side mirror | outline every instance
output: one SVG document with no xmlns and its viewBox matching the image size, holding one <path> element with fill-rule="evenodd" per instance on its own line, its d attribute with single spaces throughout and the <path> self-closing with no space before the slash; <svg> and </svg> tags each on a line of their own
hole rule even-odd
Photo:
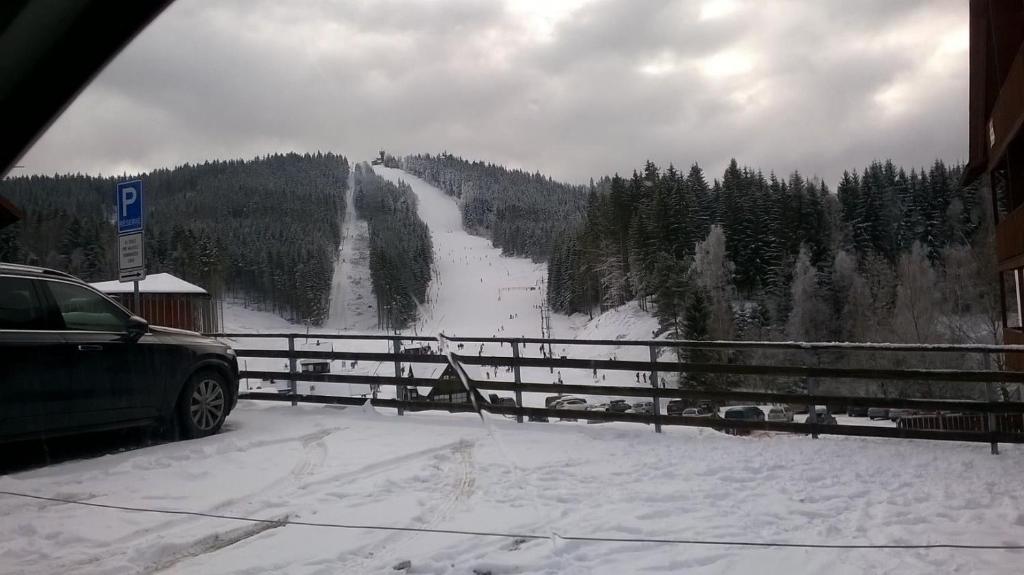
<svg viewBox="0 0 1024 575">
<path fill-rule="evenodd" d="M 138 316 L 133 315 L 128 318 L 126 328 L 126 339 L 130 342 L 137 342 L 145 334 L 149 331 L 149 326 L 146 320 Z"/>
</svg>

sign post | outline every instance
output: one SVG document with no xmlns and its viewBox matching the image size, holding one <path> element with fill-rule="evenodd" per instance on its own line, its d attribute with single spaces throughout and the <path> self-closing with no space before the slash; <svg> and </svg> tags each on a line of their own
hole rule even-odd
<svg viewBox="0 0 1024 575">
<path fill-rule="evenodd" d="M 144 261 L 145 251 L 143 217 L 143 188 L 141 179 L 116 184 L 116 204 L 117 212 L 119 281 L 124 282 L 134 281 L 134 313 L 139 314 L 140 307 L 139 281 L 146 278 Z"/>
</svg>

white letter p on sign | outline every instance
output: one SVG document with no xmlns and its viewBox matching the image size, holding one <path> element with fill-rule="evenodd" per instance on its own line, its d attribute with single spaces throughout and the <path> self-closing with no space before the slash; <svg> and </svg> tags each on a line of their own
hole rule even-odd
<svg viewBox="0 0 1024 575">
<path fill-rule="evenodd" d="M 121 218 L 127 217 L 127 212 L 128 206 L 135 203 L 137 199 L 137 190 L 133 187 L 126 187 L 121 190 L 122 195 L 121 210 L 122 208 Z"/>
</svg>

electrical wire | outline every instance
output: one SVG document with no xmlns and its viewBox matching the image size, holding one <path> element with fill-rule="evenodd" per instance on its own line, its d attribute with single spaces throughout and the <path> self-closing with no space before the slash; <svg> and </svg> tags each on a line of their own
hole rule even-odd
<svg viewBox="0 0 1024 575">
<path fill-rule="evenodd" d="M 51 502 L 122 511 L 191 516 L 274 525 L 280 527 L 292 525 L 297 526 L 359 530 L 391 531 L 506 538 L 527 540 L 556 539 L 567 541 L 617 543 L 657 544 L 778 548 L 827 549 L 962 549 L 985 550 L 1024 550 L 1024 544 L 1000 545 L 957 544 L 951 543 L 917 544 L 844 544 L 778 542 L 660 538 L 631 538 L 562 535 L 557 533 L 549 535 L 452 529 L 428 528 L 318 522 L 284 519 L 266 519 L 193 511 L 149 508 L 99 503 L 55 497 L 50 497 L 10 491 L 0 491 L 0 495 Z"/>
</svg>

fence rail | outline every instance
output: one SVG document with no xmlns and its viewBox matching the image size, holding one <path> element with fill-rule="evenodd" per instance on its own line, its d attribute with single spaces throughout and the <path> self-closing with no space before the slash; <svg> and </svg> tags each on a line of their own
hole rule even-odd
<svg viewBox="0 0 1024 575">
<path fill-rule="evenodd" d="M 1024 443 L 1024 402 L 996 400 L 994 384 L 1024 384 L 1024 372 L 970 369 L 875 368 L 757 363 L 658 361 L 659 349 L 715 349 L 728 352 L 756 349 L 784 352 L 872 352 L 954 354 L 981 354 L 987 359 L 993 355 L 1024 353 L 1024 346 L 800 343 L 792 342 L 705 342 L 658 340 L 648 341 L 446 337 L 454 343 L 509 344 L 510 355 L 472 354 L 402 353 L 401 343 L 437 343 L 437 338 L 414 336 L 231 333 L 215 335 L 227 339 L 287 339 L 287 349 L 237 348 L 239 358 L 287 359 L 288 371 L 242 370 L 241 378 L 289 381 L 289 393 L 250 392 L 243 396 L 252 399 L 354 405 L 370 401 L 373 406 L 408 411 L 437 410 L 452 412 L 485 411 L 522 420 L 572 419 L 596 422 L 614 421 L 650 424 L 659 432 L 663 425 L 706 427 L 736 433 L 756 431 L 877 437 L 980 442 L 991 443 L 993 453 L 998 453 L 998 443 Z M 911 410 L 916 415 L 903 417 L 895 427 L 817 423 L 799 423 L 726 419 L 720 417 L 667 415 L 660 407 L 662 400 L 681 400 L 692 405 L 706 400 L 717 404 L 733 402 L 891 408 Z M 433 386 L 437 379 L 400 376 L 404 364 L 446 364 L 452 361 L 460 365 L 510 368 L 515 381 L 469 379 L 468 386 L 486 396 L 491 392 L 514 392 L 514 404 L 485 402 L 478 406 L 407 399 L 406 388 Z M 899 382 L 951 382 L 986 400 L 816 393 L 821 379 L 860 383 Z M 768 378 L 795 378 L 807 383 L 805 391 L 769 391 L 660 387 L 658 374 L 705 374 Z M 642 398 L 651 400 L 655 407 L 650 413 L 623 413 L 608 411 L 526 407 L 521 400 L 524 393 Z M 650 374 L 651 387 L 523 381 L 521 368 L 537 368 L 598 371 L 629 371 Z M 572 346 L 650 347 L 650 361 L 561 357 L 530 357 L 519 352 L 527 344 L 552 344 Z M 374 362 L 394 365 L 394 375 L 311 373 L 296 369 L 298 359 Z M 397 399 L 377 397 L 344 397 L 298 392 L 298 382 L 367 384 L 376 390 L 386 386 L 395 387 Z M 296 341 L 312 338 L 319 340 L 383 341 L 389 352 L 297 350 Z"/>
</svg>

